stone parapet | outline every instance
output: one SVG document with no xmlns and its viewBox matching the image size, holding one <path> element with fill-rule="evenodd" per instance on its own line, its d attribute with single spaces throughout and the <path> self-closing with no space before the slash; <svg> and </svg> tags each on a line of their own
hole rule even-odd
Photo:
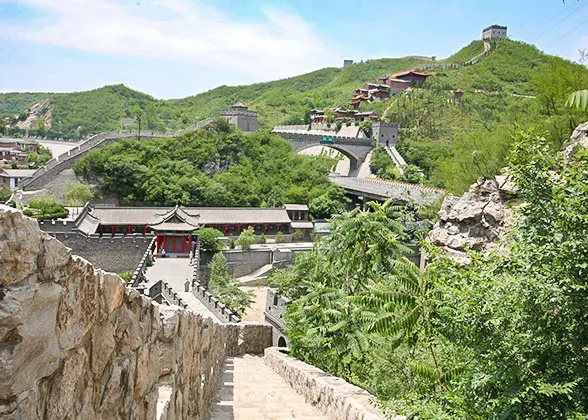
<svg viewBox="0 0 588 420">
<path fill-rule="evenodd" d="M 225 356 L 261 351 L 271 344 L 271 327 L 258 324 L 221 324 L 176 306 L 161 306 L 132 288 L 126 288 L 120 277 L 95 268 L 83 258 L 75 256 L 57 240 L 40 230 L 36 221 L 26 217 L 18 210 L 0 205 L 0 419 L 4 420 L 67 419 L 205 419 L 210 402 L 215 392 Z"/>
<path fill-rule="evenodd" d="M 265 349 L 265 363 L 280 375 L 295 391 L 304 396 L 307 402 L 312 404 L 331 420 L 383 420 L 387 418 L 375 408 L 372 403 L 377 398 L 364 390 L 347 382 L 341 378 L 332 376 L 317 368 L 291 357 L 284 353 L 284 349 L 273 347 Z M 406 419 L 403 417 L 396 417 L 397 420 Z"/>
</svg>

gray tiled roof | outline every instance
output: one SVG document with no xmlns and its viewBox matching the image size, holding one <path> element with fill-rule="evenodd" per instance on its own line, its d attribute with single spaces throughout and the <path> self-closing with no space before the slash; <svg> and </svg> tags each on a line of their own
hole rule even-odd
<svg viewBox="0 0 588 420">
<path fill-rule="evenodd" d="M 258 224 L 262 223 L 275 224 L 289 224 L 290 220 L 285 208 L 226 208 L 200 207 L 187 207 L 181 209 L 191 216 L 191 221 L 196 220 L 200 225 L 207 224 Z M 122 207 L 120 208 L 94 208 L 91 212 L 92 216 L 99 220 L 101 225 L 150 225 L 161 221 L 162 217 L 171 211 L 174 207 L 154 207 L 128 208 Z"/>
</svg>

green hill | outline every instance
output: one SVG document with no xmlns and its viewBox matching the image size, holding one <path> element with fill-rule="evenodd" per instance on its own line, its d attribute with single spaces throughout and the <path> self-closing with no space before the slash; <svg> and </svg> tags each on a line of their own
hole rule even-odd
<svg viewBox="0 0 588 420">
<path fill-rule="evenodd" d="M 494 43 L 491 53 L 476 64 L 456 69 L 427 69 L 433 75 L 423 87 L 394 97 L 390 101 L 377 104 L 379 111 L 387 110 L 386 119 L 399 124 L 401 134 L 398 148 L 407 161 L 423 169 L 429 184 L 447 188 L 456 193 L 461 193 L 480 176 L 490 177 L 499 172 L 504 165 L 513 134 L 522 129 L 532 128 L 546 136 L 555 149 L 559 149 L 577 125 L 586 119 L 585 112 L 566 108 L 565 102 L 570 92 L 588 87 L 588 71 L 585 67 L 560 58 L 547 55 L 527 44 L 506 40 Z M 475 42 L 463 49 L 475 54 L 480 52 L 481 42 Z M 460 88 L 465 91 L 461 101 L 454 101 L 453 91 Z M 452 57 L 465 57 L 462 50 Z"/>
<path fill-rule="evenodd" d="M 510 135 L 520 127 L 533 127 L 544 132 L 556 147 L 561 146 L 576 124 L 584 118 L 583 113 L 563 107 L 569 92 L 588 86 L 588 70 L 583 66 L 545 54 L 529 44 L 506 40 L 494 42 L 489 55 L 473 65 L 454 69 L 430 68 L 425 71 L 434 74 L 424 86 L 395 96 L 388 101 L 362 105 L 366 109 L 373 109 L 388 120 L 399 124 L 401 131 L 399 148 L 406 160 L 422 169 L 427 183 L 460 192 L 479 176 L 491 176 L 501 168 L 510 142 Z M 259 113 L 261 127 L 268 129 L 277 124 L 298 124 L 307 120 L 310 109 L 346 105 L 354 90 L 381 75 L 433 62 L 425 57 L 407 57 L 396 59 L 377 59 L 355 64 L 346 68 L 326 68 L 292 78 L 244 86 L 222 86 L 200 94 L 181 99 L 159 100 L 121 85 L 107 86 L 91 91 L 59 94 L 43 93 L 0 93 L 0 116 L 20 114 L 28 107 L 42 99 L 52 99 L 52 125 L 50 131 L 42 128 L 40 133 L 52 137 L 76 138 L 90 133 L 121 129 L 120 120 L 142 114 L 143 128 L 155 130 L 176 130 L 193 124 L 205 118 L 218 116 L 220 111 L 240 101 Z M 484 50 L 482 41 L 474 41 L 439 64 L 466 62 Z M 463 103 L 452 103 L 453 89 L 464 89 Z"/>
<path fill-rule="evenodd" d="M 121 85 L 107 86 L 90 91 L 59 94 L 43 93 L 0 93 L 0 116 L 13 116 L 22 112 L 35 103 L 43 99 L 53 99 L 53 123 L 49 135 L 71 138 L 76 138 L 89 133 L 120 129 L 120 118 L 133 118 L 140 108 L 145 116 L 145 128 L 156 130 L 173 130 L 185 127 L 208 117 L 217 117 L 221 111 L 240 101 L 259 113 L 261 125 L 267 129 L 277 124 L 300 123 L 312 108 L 346 104 L 353 90 L 367 81 L 371 81 L 380 75 L 412 67 L 424 62 L 422 58 L 410 58 L 370 60 L 343 69 L 327 68 L 292 78 L 244 86 L 222 86 L 200 94 L 181 99 L 159 100 Z"/>
</svg>

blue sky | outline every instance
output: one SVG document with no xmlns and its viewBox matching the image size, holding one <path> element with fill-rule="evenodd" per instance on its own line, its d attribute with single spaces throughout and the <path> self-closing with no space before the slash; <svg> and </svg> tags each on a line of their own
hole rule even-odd
<svg viewBox="0 0 588 420">
<path fill-rule="evenodd" d="M 446 57 L 480 36 L 482 28 L 494 23 L 508 25 L 510 38 L 535 44 L 546 52 L 574 60 L 579 57 L 578 49 L 588 48 L 588 0 L 467 0 L 283 0 L 277 1 L 241 0 L 0 0 L 0 91 L 74 91 L 121 83 L 160 98 L 184 97 L 222 85 L 245 84 L 293 76 L 328 66 L 341 66 L 343 58 L 362 59 L 416 55 Z"/>
</svg>

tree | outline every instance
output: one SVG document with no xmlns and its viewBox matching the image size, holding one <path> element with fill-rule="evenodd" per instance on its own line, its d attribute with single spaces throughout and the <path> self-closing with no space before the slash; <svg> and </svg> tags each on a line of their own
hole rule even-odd
<svg viewBox="0 0 588 420">
<path fill-rule="evenodd" d="M 237 280 L 232 279 L 229 273 L 226 259 L 221 251 L 214 255 L 210 264 L 211 273 L 209 283 L 209 288 L 214 295 L 223 303 L 232 309 L 237 315 L 241 316 L 250 305 L 252 296 L 251 292 L 246 292 L 241 289 Z"/>
<path fill-rule="evenodd" d="M 324 111 L 324 115 L 328 123 L 332 123 L 334 119 L 336 114 L 334 109 L 330 108 L 326 108 Z"/>
<path fill-rule="evenodd" d="M 365 120 L 361 122 L 360 122 L 359 126 L 361 131 L 365 134 L 366 137 L 371 138 L 373 133 L 372 125 L 372 121 L 370 120 Z"/>
<path fill-rule="evenodd" d="M 252 247 L 250 246 L 255 243 L 255 232 L 254 230 L 251 226 L 241 232 L 238 239 L 237 238 L 236 244 L 240 246 L 242 250 L 248 250 Z"/>
<path fill-rule="evenodd" d="M 87 184 L 84 184 L 76 182 L 72 182 L 66 184 L 64 195 L 64 199 L 67 205 L 72 206 L 81 206 L 91 200 L 94 196 L 90 188 Z"/>
<path fill-rule="evenodd" d="M 309 202 L 309 209 L 314 219 L 325 219 L 331 217 L 332 215 L 342 213 L 346 208 L 347 204 L 351 202 L 351 200 L 345 196 L 345 190 L 339 187 L 330 185 L 325 192 Z"/>
<path fill-rule="evenodd" d="M 225 247 L 219 240 L 220 237 L 223 236 L 222 232 L 213 228 L 203 227 L 193 232 L 199 235 L 200 239 L 200 245 L 202 250 L 215 252 L 219 251 Z"/>
<path fill-rule="evenodd" d="M 55 201 L 55 198 L 50 196 L 41 196 L 30 201 L 27 207 L 23 212 L 27 216 L 39 219 L 43 219 L 47 220 L 67 217 L 69 211 Z"/>
</svg>

